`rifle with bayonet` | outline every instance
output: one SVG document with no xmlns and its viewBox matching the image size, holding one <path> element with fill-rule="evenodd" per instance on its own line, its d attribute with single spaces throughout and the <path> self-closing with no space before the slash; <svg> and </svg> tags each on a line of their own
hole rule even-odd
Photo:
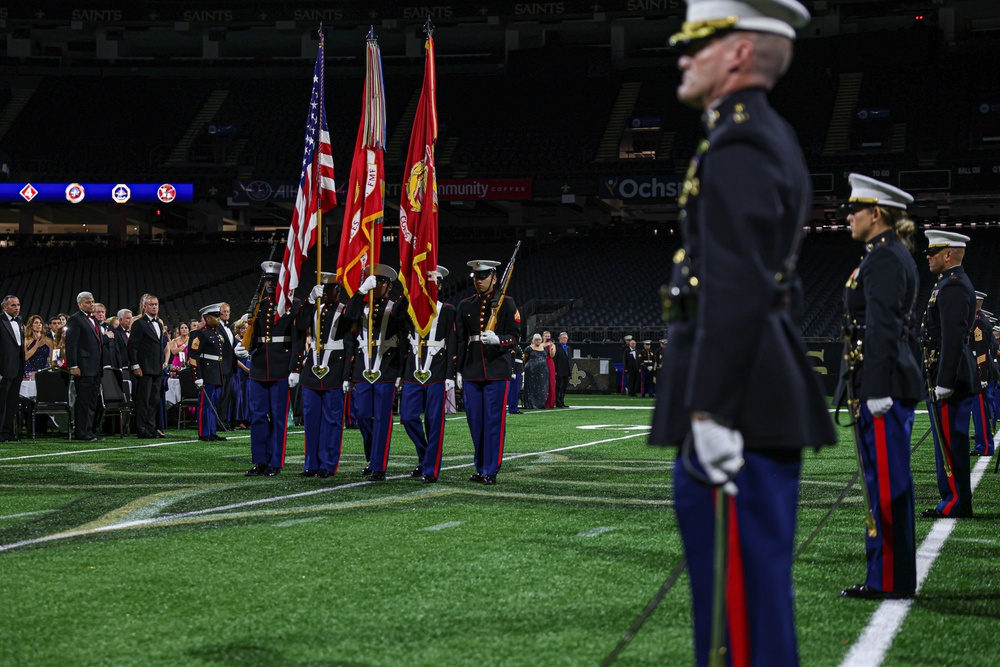
<svg viewBox="0 0 1000 667">
<path fill-rule="evenodd" d="M 253 298 L 247 311 L 252 313 L 248 320 L 246 330 L 241 342 L 244 348 L 249 350 L 251 346 L 255 324 L 264 295 L 266 287 L 266 272 L 262 272 L 260 279 Z M 275 241 L 271 250 L 268 261 L 272 261 L 278 248 L 279 242 Z"/>
<path fill-rule="evenodd" d="M 500 309 L 505 299 L 506 292 L 510 281 L 517 254 L 521 244 L 519 240 L 516 244 L 511 258 L 505 269 L 500 281 L 500 285 L 492 301 L 491 308 L 491 314 L 485 330 L 493 331 L 495 328 Z"/>
</svg>

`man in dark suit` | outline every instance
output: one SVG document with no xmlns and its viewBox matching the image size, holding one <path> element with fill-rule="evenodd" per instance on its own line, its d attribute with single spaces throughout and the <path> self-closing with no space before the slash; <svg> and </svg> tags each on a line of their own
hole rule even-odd
<svg viewBox="0 0 1000 667">
<path fill-rule="evenodd" d="M 129 365 L 137 381 L 135 398 L 136 412 L 136 428 L 139 439 L 165 437 L 157 433 L 156 418 L 160 403 L 160 390 L 161 376 L 166 363 L 163 348 L 163 328 L 158 319 L 159 302 L 157 297 L 150 295 L 144 301 L 142 314 L 132 320 L 127 347 Z"/>
<path fill-rule="evenodd" d="M 629 335 L 623 357 L 623 370 L 625 374 L 625 385 L 626 393 L 631 396 L 639 396 L 641 389 L 641 379 L 638 352 L 636 349 L 636 341 Z"/>
<path fill-rule="evenodd" d="M 223 350 L 222 365 L 225 377 L 221 391 L 221 396 L 218 402 L 218 411 L 219 417 L 225 424 L 228 429 L 232 407 L 236 366 L 236 358 L 234 352 L 236 344 L 235 336 L 229 324 L 232 309 L 228 303 L 222 302 L 220 306 L 218 329 L 220 333 L 226 340 L 228 344 Z"/>
<path fill-rule="evenodd" d="M 123 371 L 129 367 L 127 346 L 131 324 L 133 317 L 132 311 L 128 309 L 122 309 L 117 312 L 118 320 L 118 325 L 114 328 L 115 342 L 118 352 L 117 356 L 120 363 L 120 369 Z"/>
<path fill-rule="evenodd" d="M 565 408 L 569 407 L 565 403 L 565 396 L 568 386 L 570 371 L 570 349 L 568 345 L 568 332 L 561 332 L 558 337 L 558 341 L 555 347 L 556 353 L 554 359 L 556 374 L 556 408 Z"/>
<path fill-rule="evenodd" d="M 2 314 L 0 314 L 0 442 L 15 440 L 14 423 L 18 408 L 20 387 L 25 367 L 25 357 L 22 325 L 19 317 L 20 309 L 20 302 L 17 296 L 9 295 L 2 300 Z"/>
<path fill-rule="evenodd" d="M 674 507 L 688 565 L 693 610 L 695 663 L 707 665 L 710 651 L 726 652 L 737 665 L 798 665 L 792 570 L 803 449 L 833 445 L 838 441 L 819 379 L 808 360 L 796 304 L 801 303 L 801 282 L 795 271 L 803 227 L 812 203 L 810 174 L 793 128 L 770 105 L 767 95 L 791 64 L 795 29 L 807 25 L 810 13 L 796 0 L 688 0 L 686 19 L 670 44 L 680 46 L 678 100 L 700 111 L 705 134 L 690 163 L 679 199 L 683 245 L 673 255 L 672 284 L 662 292 L 664 312 L 670 314 L 670 337 L 657 391 L 650 443 L 684 450 L 673 465 Z M 716 507 L 723 509 L 721 535 L 727 535 L 726 571 L 715 573 Z M 716 575 L 724 581 L 723 608 L 712 609 Z M 713 647 L 716 618 L 730 628 Z M 732 322 L 740 322 L 740 335 L 732 336 Z"/>
<path fill-rule="evenodd" d="M 93 296 L 90 292 L 81 292 L 77 297 L 79 310 L 67 319 L 65 338 L 67 366 L 73 379 L 76 392 L 74 411 L 76 437 L 82 441 L 104 440 L 93 432 L 93 427 L 99 395 L 103 365 L 103 341 L 107 340 L 92 314 L 95 304 Z"/>
</svg>

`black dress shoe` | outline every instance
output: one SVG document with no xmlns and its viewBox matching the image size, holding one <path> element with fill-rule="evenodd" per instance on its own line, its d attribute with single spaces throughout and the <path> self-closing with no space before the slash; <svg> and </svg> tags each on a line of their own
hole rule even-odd
<svg viewBox="0 0 1000 667">
<path fill-rule="evenodd" d="M 211 436 L 199 436 L 198 440 L 204 442 L 212 442 L 213 440 Z"/>
<path fill-rule="evenodd" d="M 155 435 L 151 436 L 152 438 L 159 439 L 166 439 L 167 437 L 165 434 L 157 432 Z"/>
<path fill-rule="evenodd" d="M 92 435 L 88 435 L 90 436 L 85 436 L 77 439 L 84 441 L 97 442 L 101 442 L 105 440 L 102 436 Z"/>
<path fill-rule="evenodd" d="M 485 485 L 497 485 L 496 475 L 484 475 L 482 482 Z"/>
<path fill-rule="evenodd" d="M 483 475 L 479 473 L 475 473 L 469 477 L 469 481 L 482 483 L 484 481 L 484 477 Z"/>
<path fill-rule="evenodd" d="M 324 469 L 320 469 L 316 471 L 316 477 L 321 478 L 328 478 L 334 475 L 329 471 Z"/>
<path fill-rule="evenodd" d="M 437 481 L 437 477 L 430 475 L 423 475 L 422 478 L 422 482 L 425 483 L 436 483 Z"/>
<path fill-rule="evenodd" d="M 912 597 L 908 595 L 892 592 L 886 592 L 874 589 L 863 584 L 861 585 L 855 585 L 841 591 L 840 596 L 847 598 L 871 600 L 898 599 Z"/>
<path fill-rule="evenodd" d="M 252 468 L 248 470 L 245 474 L 247 476 L 263 476 L 268 468 L 267 464 L 254 464 Z"/>
<path fill-rule="evenodd" d="M 387 478 L 384 471 L 372 471 L 368 479 L 368 480 L 372 482 L 383 481 Z"/>
<path fill-rule="evenodd" d="M 420 478 L 422 475 L 422 469 L 420 466 L 416 466 L 411 472 L 409 476 L 412 478 Z"/>
<path fill-rule="evenodd" d="M 225 441 L 228 439 L 225 437 L 216 435 L 212 437 L 214 441 Z"/>
<path fill-rule="evenodd" d="M 372 473 L 372 469 L 368 466 L 366 466 L 360 473 L 361 476 L 367 476 L 371 474 Z"/>
<path fill-rule="evenodd" d="M 299 472 L 299 477 L 310 478 L 318 476 L 318 470 L 309 470 L 307 469 L 300 473 Z"/>
<path fill-rule="evenodd" d="M 281 471 L 281 467 L 274 467 L 268 466 L 263 474 L 264 476 L 273 477 L 280 475 Z"/>
<path fill-rule="evenodd" d="M 924 510 L 920 513 L 920 518 L 947 518 L 947 516 L 935 508 L 932 508 Z"/>
</svg>

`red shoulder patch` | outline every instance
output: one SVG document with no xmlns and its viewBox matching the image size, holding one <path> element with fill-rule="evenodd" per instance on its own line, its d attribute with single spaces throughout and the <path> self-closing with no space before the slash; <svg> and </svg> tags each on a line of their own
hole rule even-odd
<svg viewBox="0 0 1000 667">
<path fill-rule="evenodd" d="M 521 321 L 521 317 L 519 311 L 519 309 L 515 309 L 514 319 L 516 323 L 520 323 Z"/>
</svg>

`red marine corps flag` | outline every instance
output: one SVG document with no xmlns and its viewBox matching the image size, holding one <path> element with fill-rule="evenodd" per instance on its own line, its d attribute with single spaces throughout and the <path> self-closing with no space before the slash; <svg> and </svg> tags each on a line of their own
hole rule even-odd
<svg viewBox="0 0 1000 667">
<path fill-rule="evenodd" d="M 367 38 L 366 73 L 363 110 L 346 195 L 345 212 L 337 265 L 337 279 L 350 297 L 358 289 L 365 276 L 366 269 L 378 263 L 384 213 L 384 168 L 383 155 L 385 143 L 385 102 L 380 50 L 372 32 Z"/>
<path fill-rule="evenodd" d="M 409 314 L 420 337 L 426 337 L 429 333 L 432 320 L 436 313 L 437 291 L 436 280 L 428 275 L 437 270 L 438 248 L 438 197 L 434 153 L 438 132 L 436 105 L 436 86 L 433 29 L 428 18 L 426 29 L 424 81 L 414 120 L 401 193 L 400 212 L 400 267 L 399 278 L 409 302 Z"/>
<path fill-rule="evenodd" d="M 293 298 L 293 293 L 299 282 L 299 270 L 316 240 L 322 212 L 326 212 L 336 207 L 337 203 L 334 180 L 334 166 L 324 102 L 324 36 L 321 30 L 319 48 L 314 69 L 313 84 L 305 136 L 305 144 L 299 185 L 285 252 L 279 273 L 277 295 L 277 314 L 285 313 Z"/>
</svg>

